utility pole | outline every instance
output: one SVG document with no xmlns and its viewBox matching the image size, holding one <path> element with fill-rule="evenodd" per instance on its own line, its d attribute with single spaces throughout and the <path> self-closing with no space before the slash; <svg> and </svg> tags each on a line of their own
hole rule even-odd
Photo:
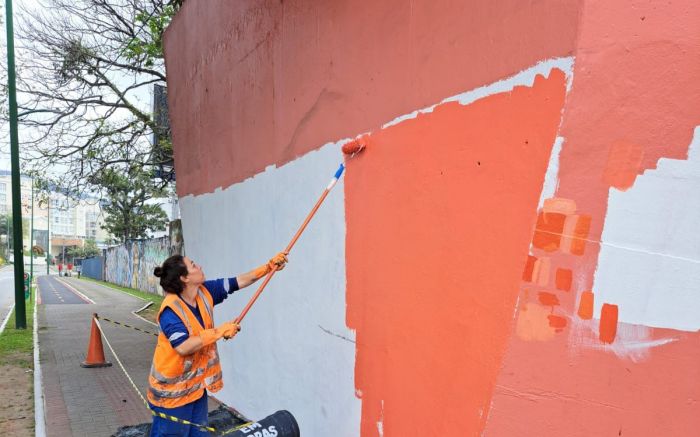
<svg viewBox="0 0 700 437">
<path fill-rule="evenodd" d="M 13 20 L 12 0 L 6 0 L 6 14 L 8 73 L 8 92 L 10 123 L 12 186 L 12 198 L 13 226 L 15 230 L 13 237 L 14 249 L 15 313 L 15 329 L 26 329 L 26 311 L 24 293 L 24 266 L 22 232 L 22 222 L 19 155 L 18 128 L 18 119 L 16 93 Z"/>
<path fill-rule="evenodd" d="M 50 198 L 50 191 L 47 191 L 47 241 L 46 264 L 46 271 L 48 276 L 50 273 L 49 269 L 50 267 L 50 252 L 51 248 L 50 229 L 50 207 L 51 203 Z"/>
<path fill-rule="evenodd" d="M 33 249 L 34 243 L 34 179 L 32 176 L 31 183 L 31 211 L 30 234 L 30 279 L 30 294 L 31 292 L 31 284 L 33 280 L 33 267 L 34 253 Z"/>
</svg>

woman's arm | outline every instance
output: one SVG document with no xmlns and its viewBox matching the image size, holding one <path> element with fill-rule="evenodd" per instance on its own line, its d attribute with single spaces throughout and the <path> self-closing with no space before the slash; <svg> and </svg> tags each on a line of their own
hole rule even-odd
<svg viewBox="0 0 700 437">
<path fill-rule="evenodd" d="M 178 346 L 175 349 L 178 354 L 182 356 L 190 355 L 200 350 L 204 345 L 204 344 L 200 336 L 191 336 L 186 340 Z"/>
<path fill-rule="evenodd" d="M 236 277 L 239 289 L 247 287 L 268 274 L 274 267 L 278 270 L 282 270 L 288 261 L 286 254 L 281 252 L 276 255 L 267 263 L 255 269 Z"/>
<path fill-rule="evenodd" d="M 229 339 L 234 337 L 240 330 L 240 326 L 233 321 L 223 323 L 218 328 L 202 330 L 199 336 L 191 336 L 175 348 L 176 351 L 179 355 L 184 356 L 190 355 L 200 350 L 204 347 L 214 343 L 222 338 Z"/>
</svg>

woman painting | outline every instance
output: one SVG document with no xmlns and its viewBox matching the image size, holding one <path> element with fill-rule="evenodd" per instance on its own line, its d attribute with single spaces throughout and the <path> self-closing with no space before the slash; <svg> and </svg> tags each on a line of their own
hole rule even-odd
<svg viewBox="0 0 700 437">
<path fill-rule="evenodd" d="M 274 269 L 282 270 L 287 262 L 286 253 L 279 253 L 267 263 L 247 273 L 228 279 L 226 288 L 223 279 L 206 281 L 203 270 L 189 258 L 178 255 L 171 256 L 160 266 L 155 268 L 154 275 L 159 277 L 165 296 L 157 317 L 160 329 L 149 378 L 148 400 L 152 410 L 200 425 L 207 425 L 207 391 L 216 392 L 223 387 L 216 342 L 222 338 L 229 339 L 236 335 L 240 328 L 234 321 L 227 321 L 214 328 L 213 308 L 235 291 L 250 285 Z M 209 434 L 197 427 L 154 416 L 150 436 L 203 436 Z"/>
</svg>

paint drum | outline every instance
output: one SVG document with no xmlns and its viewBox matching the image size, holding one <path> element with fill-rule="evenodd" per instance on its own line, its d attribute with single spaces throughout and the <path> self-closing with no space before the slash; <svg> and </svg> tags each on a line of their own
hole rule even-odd
<svg viewBox="0 0 700 437">
<path fill-rule="evenodd" d="M 281 410 L 263 419 L 246 426 L 233 433 L 227 435 L 233 437 L 299 437 L 300 433 L 298 425 L 291 413 L 285 410 Z"/>
</svg>

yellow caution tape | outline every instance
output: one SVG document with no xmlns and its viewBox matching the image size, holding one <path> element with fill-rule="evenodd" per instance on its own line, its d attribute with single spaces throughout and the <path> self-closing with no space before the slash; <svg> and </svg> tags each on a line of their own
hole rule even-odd
<svg viewBox="0 0 700 437">
<path fill-rule="evenodd" d="M 156 411 L 151 408 L 147 401 L 126 370 L 121 361 L 108 340 L 100 324 L 99 320 L 104 320 L 122 326 L 124 326 L 138 330 L 146 333 L 153 334 L 149 332 L 121 323 L 102 317 L 95 317 L 95 320 L 98 327 L 105 342 L 112 353 L 119 366 L 126 376 L 132 386 L 136 391 L 151 415 L 175 422 L 196 427 L 203 431 L 206 431 L 210 433 L 217 433 L 220 435 L 226 435 L 252 424 L 254 422 L 248 422 L 230 429 L 220 432 L 214 428 L 209 426 L 195 423 Z"/>
<path fill-rule="evenodd" d="M 130 328 L 143 333 L 153 335 L 157 337 L 159 334 L 144 330 L 140 328 L 121 322 L 112 320 L 101 316 L 97 316 L 96 319 L 100 320 L 104 320 L 113 324 L 123 327 Z"/>
</svg>

